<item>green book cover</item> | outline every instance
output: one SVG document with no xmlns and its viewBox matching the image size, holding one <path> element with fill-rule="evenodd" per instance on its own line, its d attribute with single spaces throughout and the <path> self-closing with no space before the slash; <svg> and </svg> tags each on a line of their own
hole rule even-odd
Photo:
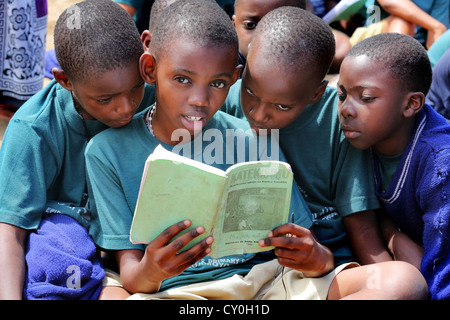
<svg viewBox="0 0 450 320">
<path fill-rule="evenodd" d="M 201 225 L 207 231 L 197 238 L 195 243 L 191 243 L 182 250 L 185 250 L 212 234 L 214 239 L 210 256 L 216 258 L 228 255 L 258 252 L 273 249 L 269 247 L 259 247 L 258 241 L 266 237 L 269 231 L 278 226 L 288 222 L 293 176 L 290 166 L 286 162 L 272 161 L 256 161 L 239 163 L 231 166 L 226 172 L 211 166 L 176 154 L 158 146 L 146 161 L 137 203 L 130 233 L 130 240 L 134 243 L 149 243 L 168 227 L 185 219 L 190 219 L 193 223 L 187 231 Z"/>
</svg>

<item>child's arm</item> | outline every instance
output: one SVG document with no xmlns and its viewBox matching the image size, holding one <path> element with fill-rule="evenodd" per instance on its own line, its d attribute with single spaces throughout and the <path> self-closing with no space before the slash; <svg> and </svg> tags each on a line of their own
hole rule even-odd
<svg viewBox="0 0 450 320">
<path fill-rule="evenodd" d="M 343 218 L 343 222 L 350 240 L 352 250 L 359 263 L 364 264 L 368 264 L 386 261 L 393 261 L 387 250 L 379 229 L 375 210 L 369 210 L 367 211 L 357 212 Z"/>
<path fill-rule="evenodd" d="M 121 281 L 124 289 L 132 293 L 141 292 L 148 293 L 157 292 L 160 288 L 162 281 L 166 279 L 180 274 L 187 268 L 206 256 L 210 251 L 210 244 L 213 242 L 212 237 L 208 237 L 188 250 L 178 253 L 187 244 L 205 231 L 203 227 L 197 227 L 186 233 L 170 243 L 169 242 L 182 231 L 189 227 L 191 223 L 188 219 L 173 225 L 165 230 L 148 245 L 145 251 L 131 249 L 127 250 L 121 250 L 116 253 L 116 258 L 119 265 Z"/>
<path fill-rule="evenodd" d="M 406 261 L 420 269 L 421 262 L 424 251 L 423 247 L 420 246 L 404 233 L 398 230 L 398 229 L 394 222 L 389 218 L 383 215 L 380 220 L 380 226 L 386 243 L 390 253 L 392 254 L 394 260 L 402 261 Z"/>
<path fill-rule="evenodd" d="M 259 241 L 260 246 L 276 246 L 275 253 L 281 265 L 303 272 L 306 277 L 319 277 L 334 269 L 334 260 L 333 255 L 329 249 L 318 242 L 311 231 L 298 225 L 292 223 L 288 223 L 276 228 L 269 233 L 268 238 Z"/>
<path fill-rule="evenodd" d="M 428 30 L 427 48 L 429 48 L 447 29 L 444 24 L 434 18 L 422 10 L 410 0 L 404 0 L 400 1 L 396 0 L 378 0 L 379 3 L 383 8 L 385 10 L 392 15 L 403 19 L 410 23 L 420 26 L 427 30 Z"/>
<path fill-rule="evenodd" d="M 25 249 L 25 239 L 27 234 L 27 230 L 4 223 L 0 223 L 0 294 L 0 300 L 10 300 L 14 299 L 21 300 L 22 296 L 23 285 L 25 277 L 25 260 L 24 255 Z"/>
</svg>

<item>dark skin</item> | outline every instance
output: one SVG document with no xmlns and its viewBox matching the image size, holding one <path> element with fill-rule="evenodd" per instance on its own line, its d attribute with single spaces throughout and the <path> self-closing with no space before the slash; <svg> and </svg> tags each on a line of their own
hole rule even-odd
<svg viewBox="0 0 450 320">
<path fill-rule="evenodd" d="M 259 245 L 263 247 L 268 246 L 275 246 L 275 254 L 280 265 L 300 271 L 307 277 L 318 277 L 328 272 L 334 268 L 334 260 L 330 250 L 318 242 L 311 231 L 298 225 L 292 223 L 288 223 L 274 229 L 268 234 L 268 238 L 263 239 L 259 241 Z"/>
<path fill-rule="evenodd" d="M 191 223 L 189 220 L 185 220 L 171 226 L 166 229 L 148 245 L 145 251 L 137 250 L 123 250 L 117 252 L 116 257 L 119 262 L 119 267 L 121 271 L 121 280 L 124 287 L 131 292 L 154 292 L 158 291 L 163 280 L 180 274 L 187 268 L 206 256 L 210 251 L 210 246 L 213 241 L 212 237 L 208 237 L 188 250 L 178 253 L 181 249 L 205 231 L 203 227 L 197 227 L 177 238 L 173 242 L 168 243 L 181 232 L 190 227 Z"/>
</svg>

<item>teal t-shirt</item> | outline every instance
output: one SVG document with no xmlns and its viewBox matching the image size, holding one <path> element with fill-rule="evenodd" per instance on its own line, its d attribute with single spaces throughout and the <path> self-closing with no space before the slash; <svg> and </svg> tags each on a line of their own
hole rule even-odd
<svg viewBox="0 0 450 320">
<path fill-rule="evenodd" d="M 84 205 L 87 203 L 84 153 L 88 138 L 93 136 L 108 127 L 96 120 L 85 120 L 86 128 L 80 115 L 75 110 L 71 93 L 66 90 L 54 80 L 43 89 L 27 101 L 16 113 L 9 123 L 0 150 L 0 222 L 11 224 L 25 229 L 35 229 L 39 226 L 43 212 L 56 213 L 63 213 L 73 217 L 84 226 L 88 226 L 89 213 Z M 154 86 L 146 86 L 146 93 L 140 108 L 154 101 Z"/>
<path fill-rule="evenodd" d="M 398 155 L 390 156 L 386 156 L 376 153 L 379 160 L 379 169 L 381 181 L 382 192 L 386 192 L 389 188 L 392 179 L 396 171 L 402 157 L 403 153 Z"/>
<path fill-rule="evenodd" d="M 135 117 L 132 122 L 123 128 L 106 130 L 92 139 L 86 150 L 86 158 L 92 214 L 91 228 L 90 232 L 96 242 L 100 247 L 110 250 L 141 249 L 145 246 L 132 244 L 129 238 L 129 233 L 136 204 L 145 160 L 159 144 L 168 149 L 193 159 L 204 160 L 204 153 L 212 143 L 219 143 L 205 134 L 211 129 L 221 133 L 226 141 L 231 143 L 224 146 L 235 151 L 232 158 L 227 157 L 228 149 L 222 153 L 222 159 L 209 164 L 224 170 L 238 161 L 247 161 L 249 157 L 242 157 L 238 160 L 237 144 L 226 138 L 236 130 L 248 131 L 249 127 L 247 122 L 219 111 L 204 128 L 202 133 L 192 141 L 183 145 L 183 152 L 179 152 L 179 146 L 174 146 L 162 143 L 151 134 L 145 124 L 144 118 L 146 110 Z M 246 274 L 255 264 L 275 258 L 271 252 L 259 254 L 249 254 L 229 256 L 217 259 L 207 257 L 201 260 L 180 275 L 165 280 L 162 285 L 161 290 L 165 290 L 171 287 L 216 279 L 226 278 L 234 274 Z M 291 200 L 291 212 L 293 212 L 294 222 L 306 228 L 312 226 L 310 213 L 298 190 L 294 188 Z M 261 143 L 260 154 L 272 147 Z M 280 153 L 280 160 L 284 159 Z M 247 149 L 242 149 L 247 154 Z"/>
<path fill-rule="evenodd" d="M 336 265 L 349 261 L 354 260 L 348 242 L 345 230 L 342 221 L 342 217 L 361 211 L 379 208 L 379 203 L 376 197 L 372 165 L 369 151 L 363 151 L 352 147 L 343 134 L 338 119 L 336 89 L 328 86 L 323 96 L 316 104 L 308 105 L 302 114 L 289 125 L 279 131 L 280 146 L 288 162 L 292 166 L 294 177 L 313 216 L 313 229 L 321 243 L 329 247 L 333 252 Z M 231 89 L 222 110 L 239 117 L 244 117 L 240 105 L 240 89 L 241 79 Z"/>
</svg>

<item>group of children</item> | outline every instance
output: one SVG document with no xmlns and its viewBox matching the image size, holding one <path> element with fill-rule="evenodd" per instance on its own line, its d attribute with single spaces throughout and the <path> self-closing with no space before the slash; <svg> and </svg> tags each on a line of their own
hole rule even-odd
<svg viewBox="0 0 450 320">
<path fill-rule="evenodd" d="M 334 58 L 335 42 L 331 29 L 319 18 L 304 9 L 304 1 L 270 0 L 248 43 L 244 69 L 237 54 L 245 46 L 228 15 L 213 0 L 156 0 L 153 8 L 166 7 L 150 18 L 154 26 L 140 36 L 130 16 L 111 0 L 87 0 L 76 5 L 81 18 L 79 29 L 68 24 L 72 12 L 68 9 L 60 17 L 55 28 L 55 49 L 61 69 L 53 69 L 55 80 L 21 107 L 9 124 L 0 152 L 0 255 L 11 257 L 0 261 L 0 297 L 8 299 L 84 299 L 161 298 L 196 299 L 448 299 L 450 295 L 448 243 L 449 185 L 449 128 L 446 120 L 424 103 L 431 81 L 431 68 L 425 49 L 412 37 L 396 34 L 385 34 L 369 38 L 354 46 L 342 62 L 337 89 L 327 85 L 324 79 Z M 212 235 L 185 251 L 179 251 L 206 230 L 200 225 L 179 236 L 182 231 L 192 226 L 189 217 L 165 230 L 146 246 L 131 244 L 129 234 L 145 160 L 159 144 L 170 150 L 182 143 L 194 151 L 184 155 L 196 159 L 195 146 L 223 145 L 223 159 L 237 148 L 226 141 L 209 141 L 201 134 L 214 127 L 226 136 L 234 131 L 254 129 L 249 141 L 265 134 L 278 137 L 280 160 L 287 161 L 293 169 L 295 181 L 291 199 L 292 222 L 275 228 L 259 245 L 276 247 L 272 251 L 213 259 L 208 256 Z M 117 272 L 103 268 L 100 250 L 116 257 Z M 187 142 L 172 134 L 183 129 L 191 139 Z M 211 165 L 224 169 L 232 164 L 228 158 Z M 236 22 L 243 4 L 252 0 L 235 1 Z M 275 147 L 258 143 L 259 152 Z M 243 159 L 233 158 L 234 162 L 249 160 L 249 150 Z"/>
</svg>

